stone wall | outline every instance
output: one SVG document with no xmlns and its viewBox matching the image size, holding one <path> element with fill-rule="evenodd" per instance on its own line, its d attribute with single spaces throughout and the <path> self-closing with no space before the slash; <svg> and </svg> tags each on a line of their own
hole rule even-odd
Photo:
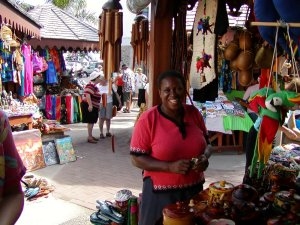
<svg viewBox="0 0 300 225">
<path fill-rule="evenodd" d="M 132 46 L 130 45 L 122 45 L 121 48 L 121 60 L 120 67 L 123 64 L 125 64 L 129 66 L 131 68 L 132 68 L 133 52 Z"/>
</svg>

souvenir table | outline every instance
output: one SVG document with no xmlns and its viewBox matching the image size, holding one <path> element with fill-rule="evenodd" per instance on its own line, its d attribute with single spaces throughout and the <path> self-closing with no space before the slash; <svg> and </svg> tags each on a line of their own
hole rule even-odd
<svg viewBox="0 0 300 225">
<path fill-rule="evenodd" d="M 239 152 L 242 152 L 243 148 L 243 131 L 248 132 L 251 127 L 253 123 L 251 119 L 241 106 L 237 102 L 233 101 L 229 101 L 226 97 L 223 92 L 218 92 L 218 98 L 214 101 L 208 101 L 204 103 L 194 102 L 193 103 L 205 117 L 206 126 L 211 135 L 210 136 L 210 142 L 217 140 L 217 150 L 219 151 L 227 149 L 235 149 Z M 236 143 L 236 139 L 234 131 L 239 131 L 238 143 Z M 226 145 L 223 144 L 223 138 L 226 134 Z M 232 138 L 233 146 L 230 142 L 229 138 Z"/>
<path fill-rule="evenodd" d="M 8 98 L 4 100 L 5 104 L 0 105 L 0 109 L 4 111 L 9 119 L 9 122 L 11 126 L 18 126 L 24 124 L 28 126 L 28 130 L 33 128 L 33 119 L 38 113 L 39 115 L 39 108 L 33 96 L 29 96 L 25 98 L 24 97 L 23 102 L 22 102 L 17 99 Z"/>
<path fill-rule="evenodd" d="M 13 126 L 18 126 L 24 124 L 28 126 L 28 129 L 32 129 L 33 127 L 33 122 L 34 114 L 38 112 L 38 107 L 34 105 L 17 105 L 19 106 L 10 107 L 6 109 L 3 109 L 3 110 L 6 114 L 9 120 L 10 125 Z"/>
<path fill-rule="evenodd" d="M 7 117 L 9 118 L 9 122 L 11 126 L 15 126 L 23 124 L 26 124 L 28 127 L 28 129 L 32 129 L 33 119 L 32 114 L 22 114 L 18 115 L 14 115 Z"/>
<path fill-rule="evenodd" d="M 251 184 L 240 184 L 235 186 L 229 181 L 222 180 L 213 182 L 204 190 L 185 202 L 178 202 L 166 206 L 163 210 L 163 224 L 169 225 L 178 224 L 217 225 L 217 224 L 240 225 L 271 225 L 294 224 L 299 224 L 300 218 L 300 145 L 293 143 L 274 147 L 269 160 L 265 168 L 261 178 L 254 176 Z"/>
</svg>

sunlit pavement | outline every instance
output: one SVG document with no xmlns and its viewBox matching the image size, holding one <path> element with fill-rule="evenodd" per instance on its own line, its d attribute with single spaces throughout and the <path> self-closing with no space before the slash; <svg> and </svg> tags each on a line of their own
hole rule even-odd
<svg viewBox="0 0 300 225">
<path fill-rule="evenodd" d="M 129 154 L 129 143 L 133 127 L 138 111 L 136 108 L 130 113 L 126 113 L 118 112 L 117 116 L 113 118 L 111 131 L 114 135 L 115 143 L 114 142 L 115 152 L 112 151 L 112 143 L 111 138 L 101 139 L 97 144 L 87 143 L 87 137 L 86 124 L 73 124 L 67 125 L 71 130 L 64 134 L 71 136 L 73 145 L 77 156 L 77 161 L 61 165 L 56 164 L 42 169 L 30 172 L 36 176 L 46 178 L 56 189 L 46 198 L 40 198 L 31 202 L 26 201 L 24 210 L 19 220 L 16 225 L 76 225 L 91 224 L 89 221 L 89 215 L 96 210 L 96 200 L 113 200 L 115 194 L 118 190 L 125 189 L 130 189 L 135 196 L 141 192 L 142 182 L 141 170 L 132 166 Z M 206 172 L 206 179 L 205 188 L 211 183 L 220 180 L 225 180 L 236 185 L 241 183 L 245 164 L 245 154 L 238 154 L 235 151 L 215 152 L 210 159 L 210 165 Z M 94 125 L 94 136 L 98 137 L 100 133 L 98 125 Z"/>
</svg>

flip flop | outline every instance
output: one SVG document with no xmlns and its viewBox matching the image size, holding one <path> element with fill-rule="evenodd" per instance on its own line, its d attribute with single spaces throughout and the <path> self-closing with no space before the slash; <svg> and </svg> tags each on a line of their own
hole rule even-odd
<svg viewBox="0 0 300 225">
<path fill-rule="evenodd" d="M 94 144 L 98 143 L 96 140 L 92 139 L 88 139 L 88 143 L 94 143 Z"/>
<path fill-rule="evenodd" d="M 124 218 L 122 214 L 119 212 L 117 208 L 112 205 L 113 204 L 107 201 L 101 201 L 97 200 L 98 205 L 95 207 L 99 209 L 100 216 L 101 215 L 112 221 L 116 223 L 121 224 L 124 222 Z"/>
<path fill-rule="evenodd" d="M 105 217 L 101 216 L 99 212 L 100 211 L 96 212 L 95 212 L 90 215 L 90 221 L 92 224 L 101 225 L 107 225 L 111 224 L 111 221 Z"/>
<path fill-rule="evenodd" d="M 39 193 L 40 189 L 39 187 L 34 187 L 36 188 L 29 188 L 24 194 L 26 198 L 27 196 L 27 199 L 30 199 L 34 197 Z"/>
<path fill-rule="evenodd" d="M 98 141 L 99 141 L 99 138 L 93 137 L 92 136 L 93 140 Z"/>
</svg>

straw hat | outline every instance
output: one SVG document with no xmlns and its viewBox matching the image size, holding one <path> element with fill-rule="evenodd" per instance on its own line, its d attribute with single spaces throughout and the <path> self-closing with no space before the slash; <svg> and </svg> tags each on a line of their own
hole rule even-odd
<svg viewBox="0 0 300 225">
<path fill-rule="evenodd" d="M 89 81 L 91 81 L 101 76 L 102 75 L 104 77 L 101 73 L 97 71 L 93 71 L 90 75 L 89 77 Z"/>
<path fill-rule="evenodd" d="M 137 73 L 142 72 L 142 68 L 137 68 L 136 71 Z"/>
</svg>

